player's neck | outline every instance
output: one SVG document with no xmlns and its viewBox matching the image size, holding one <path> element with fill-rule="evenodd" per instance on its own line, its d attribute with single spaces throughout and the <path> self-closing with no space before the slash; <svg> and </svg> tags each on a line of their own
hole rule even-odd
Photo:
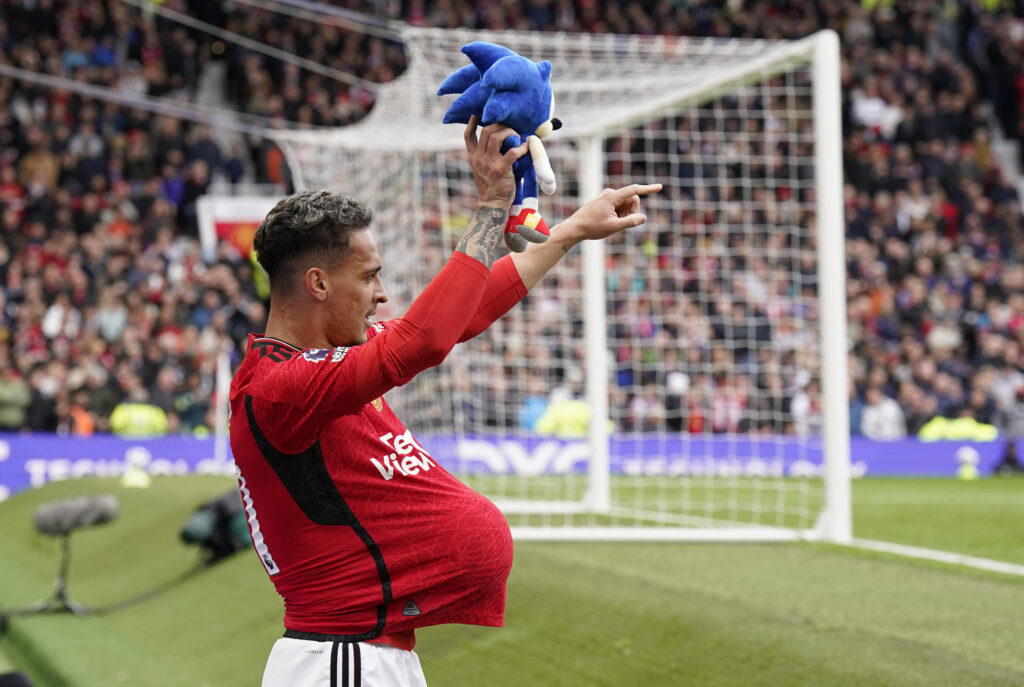
<svg viewBox="0 0 1024 687">
<path fill-rule="evenodd" d="M 317 319 L 307 314 L 300 317 L 296 309 L 285 306 L 277 309 L 272 302 L 266 326 L 265 336 L 285 342 L 301 350 L 312 348 L 327 348 L 331 347 L 326 335 L 319 333 L 319 329 L 316 325 Z"/>
</svg>

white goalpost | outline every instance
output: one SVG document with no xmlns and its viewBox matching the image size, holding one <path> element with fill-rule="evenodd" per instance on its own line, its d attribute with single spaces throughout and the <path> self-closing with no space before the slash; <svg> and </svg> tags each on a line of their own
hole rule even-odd
<svg viewBox="0 0 1024 687">
<path fill-rule="evenodd" d="M 475 188 L 463 149 L 461 126 L 440 124 L 450 99 L 434 95 L 443 78 L 467 61 L 458 48 L 474 39 L 500 43 L 532 59 L 552 61 L 556 114 L 565 125 L 545 141 L 560 185 L 554 197 L 541 197 L 541 211 L 552 225 L 607 186 L 658 181 L 666 188 L 643 201 L 649 224 L 604 242 L 587 242 L 568 255 L 521 303 L 480 337 L 457 347 L 445 362 L 387 399 L 437 461 L 502 506 L 517 537 L 539 539 L 720 540 L 781 541 L 804 539 L 851 541 L 838 37 L 828 30 L 799 41 L 745 41 L 633 36 L 500 33 L 407 27 L 403 35 L 410 66 L 400 78 L 380 89 L 373 111 L 357 125 L 329 131 L 276 130 L 271 134 L 285 153 L 297 188 L 329 188 L 363 200 L 373 209 L 390 301 L 379 314 L 398 317 L 449 255 L 474 206 Z"/>
</svg>

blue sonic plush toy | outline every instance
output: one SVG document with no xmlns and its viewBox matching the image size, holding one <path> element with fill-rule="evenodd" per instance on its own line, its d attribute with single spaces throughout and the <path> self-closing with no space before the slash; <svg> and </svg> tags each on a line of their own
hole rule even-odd
<svg viewBox="0 0 1024 687">
<path fill-rule="evenodd" d="M 529 152 L 514 163 L 513 170 L 516 182 L 516 193 L 504 233 L 506 245 L 514 252 L 523 252 L 528 242 L 541 243 L 548 239 L 550 232 L 538 209 L 538 187 L 550 196 L 555 190 L 555 177 L 541 139 L 561 126 L 561 122 L 553 117 L 553 97 L 550 83 L 551 65 L 549 61 L 534 62 L 500 45 L 477 41 L 463 46 L 461 50 L 472 61 L 447 77 L 438 89 L 438 95 L 461 94 L 450 106 L 443 119 L 444 123 L 468 123 L 471 116 L 477 115 L 485 126 L 499 121 L 517 132 L 504 141 L 503 150 L 519 145 L 523 136 L 529 144 Z"/>
</svg>

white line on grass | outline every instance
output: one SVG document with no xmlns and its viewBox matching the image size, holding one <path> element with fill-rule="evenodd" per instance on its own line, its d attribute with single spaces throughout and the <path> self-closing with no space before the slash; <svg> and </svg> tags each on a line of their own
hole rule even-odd
<svg viewBox="0 0 1024 687">
<path fill-rule="evenodd" d="M 880 541 L 854 538 L 850 541 L 851 546 L 877 551 L 956 565 L 961 565 L 1009 575 L 1024 576 L 1024 565 L 930 549 Z"/>
<path fill-rule="evenodd" d="M 890 504 L 895 503 L 934 504 L 947 504 L 951 502 L 958 502 L 985 505 L 1020 505 L 1024 499 L 1024 493 L 974 493 L 952 494 L 945 492 L 913 492 L 911 493 L 883 493 L 853 497 L 853 504 Z"/>
</svg>

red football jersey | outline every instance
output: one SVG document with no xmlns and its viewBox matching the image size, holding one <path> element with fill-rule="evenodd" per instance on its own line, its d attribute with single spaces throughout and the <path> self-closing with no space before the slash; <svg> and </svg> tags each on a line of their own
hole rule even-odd
<svg viewBox="0 0 1024 687">
<path fill-rule="evenodd" d="M 365 345 L 301 351 L 281 340 L 250 336 L 247 353 L 231 386 L 231 444 L 254 547 L 285 605 L 285 627 L 293 631 L 347 636 L 348 641 L 361 641 L 443 622 L 500 626 L 503 621 L 506 581 L 511 568 L 513 547 L 506 519 L 488 499 L 468 488 L 435 462 L 381 398 L 383 391 L 405 382 L 425 365 L 416 359 L 409 331 L 421 332 L 416 313 L 429 313 L 430 333 L 455 330 L 448 347 L 479 332 L 526 294 L 510 260 L 498 261 L 492 274 L 480 263 L 457 252 L 403 319 L 373 326 Z"/>
</svg>

